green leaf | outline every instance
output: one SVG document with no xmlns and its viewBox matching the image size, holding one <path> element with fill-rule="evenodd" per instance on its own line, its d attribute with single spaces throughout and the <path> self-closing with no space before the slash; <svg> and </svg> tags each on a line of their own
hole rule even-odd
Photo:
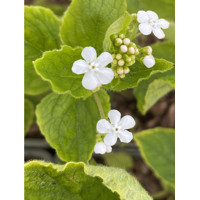
<svg viewBox="0 0 200 200">
<path fill-rule="evenodd" d="M 136 13 L 140 10 L 146 10 L 144 11 L 151 10 L 157 13 L 160 19 L 161 18 L 165 18 L 169 20 L 174 20 L 175 18 L 175 1 L 173 0 L 150 0 L 152 1 L 146 0 L 127 0 L 127 10 L 131 13 Z"/>
<path fill-rule="evenodd" d="M 44 79 L 50 82 L 52 88 L 55 92 L 60 94 L 64 93 L 68 93 L 74 97 L 77 98 L 86 98 L 92 94 L 92 91 L 85 89 L 82 85 L 82 81 L 83 75 L 78 75 L 72 72 L 72 66 L 75 60 L 81 59 L 81 54 L 82 48 L 73 48 L 69 46 L 63 46 L 61 50 L 55 50 L 47 52 L 44 53 L 42 58 L 36 60 L 34 63 L 35 68 L 37 73 Z"/>
<path fill-rule="evenodd" d="M 162 128 L 156 128 L 152 129 L 149 129 L 141 132 L 137 134 L 135 134 L 134 138 L 141 152 L 142 156 L 147 164 L 148 165 L 153 169 L 156 175 L 165 181 L 173 187 L 175 186 L 175 133 L 174 129 Z"/>
<path fill-rule="evenodd" d="M 107 165 L 114 167 L 120 167 L 118 168 L 128 169 L 133 167 L 133 161 L 131 156 L 126 153 L 120 152 L 113 152 L 103 155 L 103 157 L 105 160 Z"/>
<path fill-rule="evenodd" d="M 103 50 L 103 41 L 108 27 L 124 13 L 126 9 L 126 1 L 124 0 L 73 0 L 71 4 L 67 10 L 64 16 L 63 23 L 61 27 L 61 37 L 65 44 L 75 47 L 79 46 L 83 47 L 90 46 L 94 47 L 100 54 Z"/>
<path fill-rule="evenodd" d="M 158 42 L 154 44 L 151 46 L 153 50 L 153 56 L 160 58 L 161 58 L 165 59 L 174 63 L 175 61 L 175 47 L 174 43 L 170 41 L 165 41 L 167 42 Z"/>
<path fill-rule="evenodd" d="M 107 200 L 105 199 L 114 200 L 119 200 L 119 195 L 113 192 L 103 184 L 102 185 L 102 180 L 98 177 L 94 177 L 90 176 L 85 173 L 85 165 L 82 163 L 74 163 L 70 162 L 65 165 L 54 165 L 51 163 L 47 163 L 39 161 L 33 161 L 25 164 L 25 199 L 28 200 L 90 200 L 94 199 L 95 200 Z"/>
<path fill-rule="evenodd" d="M 174 21 L 170 21 L 170 25 L 168 29 L 164 30 L 165 34 L 165 38 L 170 41 L 174 43 L 172 44 L 175 44 L 175 25 Z"/>
<path fill-rule="evenodd" d="M 97 176 L 103 179 L 103 184 L 105 185 L 114 192 L 116 192 L 120 195 L 120 199 L 123 200 L 152 200 L 152 199 L 148 194 L 142 187 L 135 178 L 122 169 L 110 167 L 96 166 L 88 166 L 87 164 L 86 168 L 86 172 L 88 175 L 96 177 Z"/>
<path fill-rule="evenodd" d="M 151 75 L 157 72 L 163 72 L 173 68 L 173 63 L 167 61 L 162 59 L 155 59 L 156 63 L 152 68 L 148 68 L 141 62 L 143 61 L 138 59 L 135 64 L 130 67 L 130 71 L 126 76 L 124 79 L 120 79 L 120 83 L 116 86 L 110 89 L 118 91 L 130 88 L 136 87 L 141 80 L 149 78 Z"/>
<path fill-rule="evenodd" d="M 102 167 L 86 165 L 83 163 L 76 163 L 70 162 L 65 165 L 54 165 L 51 163 L 47 163 L 40 161 L 32 161 L 25 164 L 25 199 L 34 200 L 47 200 L 100 200 L 144 200 L 153 200 L 141 186 L 136 179 L 123 170 L 115 168 Z"/>
<path fill-rule="evenodd" d="M 103 47 L 104 51 L 112 52 L 114 49 L 112 42 L 110 37 L 114 34 L 122 33 L 125 34 L 126 32 L 126 30 L 128 26 L 131 21 L 131 16 L 127 13 L 129 12 L 125 12 L 121 17 L 111 24 L 111 25 L 108 29 L 106 33 L 105 38 L 103 42 Z"/>
<path fill-rule="evenodd" d="M 92 154 L 94 146 L 96 142 L 96 127 L 97 121 L 101 119 L 97 105 L 94 99 L 93 95 L 88 98 L 84 101 L 80 99 L 75 99 L 68 94 L 60 95 L 52 93 L 43 99 L 36 109 L 37 122 L 43 135 L 44 135 L 48 143 L 54 148 L 55 148 L 59 157 L 60 158 L 65 161 L 80 161 L 87 162 L 90 158 Z M 106 116 L 110 109 L 109 96 L 105 91 L 101 90 L 98 93 L 100 99 L 103 106 L 104 112 Z"/>
<path fill-rule="evenodd" d="M 37 75 L 33 66 L 32 61 L 33 61 L 42 56 L 43 52 L 54 49 L 60 48 L 59 27 L 60 29 L 60 19 L 56 17 L 52 11 L 48 9 L 36 6 L 32 7 L 25 6 L 25 94 L 35 95 L 43 93 L 49 90 L 50 86 L 47 82 L 43 80 Z"/>
<path fill-rule="evenodd" d="M 30 127 L 33 121 L 34 117 L 34 104 L 33 106 L 32 102 L 27 99 L 25 99 L 24 102 L 24 134 L 26 134 Z"/>
<path fill-rule="evenodd" d="M 143 80 L 141 81 L 135 89 L 134 94 L 137 100 L 137 106 L 140 111 L 142 114 L 146 114 L 147 111 L 162 97 L 175 88 L 175 68 L 172 69 L 166 72 L 153 74 L 149 79 Z"/>
</svg>

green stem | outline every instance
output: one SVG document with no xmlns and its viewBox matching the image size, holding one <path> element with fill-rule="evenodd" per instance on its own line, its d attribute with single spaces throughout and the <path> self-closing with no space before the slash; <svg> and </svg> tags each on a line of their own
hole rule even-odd
<svg viewBox="0 0 200 200">
<path fill-rule="evenodd" d="M 100 114 L 100 115 L 102 119 L 106 119 L 102 105 L 99 97 L 97 93 L 94 93 L 94 98 L 97 104 Z"/>
</svg>

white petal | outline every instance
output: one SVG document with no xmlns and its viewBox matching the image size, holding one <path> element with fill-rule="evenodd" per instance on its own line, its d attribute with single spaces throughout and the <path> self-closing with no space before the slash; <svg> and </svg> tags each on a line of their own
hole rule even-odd
<svg viewBox="0 0 200 200">
<path fill-rule="evenodd" d="M 104 141 L 104 142 L 106 145 L 113 146 L 117 141 L 117 135 L 113 133 L 109 133 L 105 136 Z"/>
<path fill-rule="evenodd" d="M 153 28 L 153 32 L 155 36 L 159 39 L 163 39 L 165 36 L 164 31 L 163 33 L 162 29 L 157 27 L 158 28 Z"/>
<path fill-rule="evenodd" d="M 142 11 L 138 11 L 137 16 L 137 21 L 140 23 L 144 23 L 148 21 L 149 19 L 149 17 L 145 11 L 141 10 Z"/>
<path fill-rule="evenodd" d="M 102 142 L 100 142 L 96 144 L 94 148 L 94 152 L 97 154 L 104 154 L 105 153 L 107 149 L 106 150 L 106 145 Z"/>
<path fill-rule="evenodd" d="M 98 121 L 96 128 L 99 133 L 109 133 L 112 128 L 112 126 L 107 120 L 103 119 L 102 119 Z"/>
<path fill-rule="evenodd" d="M 123 117 L 122 118 L 119 123 L 119 127 L 120 125 L 122 129 L 129 129 L 134 127 L 135 125 L 135 120 L 133 119 L 134 118 L 129 115 L 127 115 Z"/>
<path fill-rule="evenodd" d="M 99 57 L 97 59 L 98 67 L 104 67 L 111 63 L 113 60 L 113 58 L 111 54 L 107 52 L 102 52 L 104 53 L 101 53 Z"/>
<path fill-rule="evenodd" d="M 118 124 L 121 118 L 121 113 L 119 111 L 115 110 L 110 110 L 108 114 L 108 116 L 111 122 L 111 124 L 115 125 Z"/>
<path fill-rule="evenodd" d="M 151 11 L 147 11 L 147 15 L 148 15 L 150 19 L 157 20 L 158 20 L 158 16 L 155 12 Z"/>
<path fill-rule="evenodd" d="M 120 132 L 118 136 L 121 142 L 128 143 L 133 139 L 133 134 L 130 132 L 126 130 L 122 132 Z"/>
<path fill-rule="evenodd" d="M 143 24 L 139 24 L 139 29 L 142 34 L 147 35 L 151 34 L 152 30 L 152 28 L 150 24 L 146 23 L 141 23 Z"/>
<path fill-rule="evenodd" d="M 167 20 L 163 19 L 159 19 L 158 22 L 158 26 L 164 29 L 170 28 L 169 27 L 169 22 Z"/>
<path fill-rule="evenodd" d="M 109 153 L 112 151 L 112 147 L 107 145 L 106 146 L 106 152 Z"/>
<path fill-rule="evenodd" d="M 155 64 L 155 60 L 153 56 L 151 55 L 147 56 L 146 55 L 144 59 L 143 60 L 143 64 L 148 68 L 150 68 L 154 66 Z"/>
<path fill-rule="evenodd" d="M 80 59 L 81 60 L 78 60 L 74 62 L 72 67 L 72 71 L 77 74 L 81 74 L 85 73 L 89 70 L 89 66 L 84 60 Z"/>
<path fill-rule="evenodd" d="M 82 51 L 81 56 L 82 54 L 82 56 L 86 61 L 86 62 L 90 63 L 96 60 L 97 56 L 96 50 L 92 47 L 85 47 Z"/>
<path fill-rule="evenodd" d="M 93 73 L 95 72 L 90 71 L 88 72 L 87 72 L 84 76 L 82 80 L 82 83 L 83 87 L 89 90 L 93 90 L 97 88 L 99 84 L 99 82 L 95 74 Z"/>
<path fill-rule="evenodd" d="M 97 72 L 96 70 L 96 75 L 98 79 L 101 83 L 102 84 L 106 84 L 110 83 L 113 79 L 114 77 L 114 73 L 111 68 L 99 68 Z"/>
</svg>

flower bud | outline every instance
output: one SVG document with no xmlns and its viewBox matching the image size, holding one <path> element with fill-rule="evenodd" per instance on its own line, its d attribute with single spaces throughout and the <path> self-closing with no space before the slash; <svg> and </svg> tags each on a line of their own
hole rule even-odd
<svg viewBox="0 0 200 200">
<path fill-rule="evenodd" d="M 118 62 L 116 59 L 113 59 L 112 65 L 115 66 L 117 66 Z"/>
<path fill-rule="evenodd" d="M 115 41 L 115 46 L 120 46 L 122 43 L 122 39 L 118 38 L 116 38 Z"/>
<path fill-rule="evenodd" d="M 136 13 L 132 13 L 131 16 L 133 21 L 137 21 L 137 14 Z"/>
<path fill-rule="evenodd" d="M 132 66 L 135 62 L 135 60 L 132 61 L 127 63 L 126 62 L 127 66 Z"/>
<path fill-rule="evenodd" d="M 135 53 L 135 49 L 132 47 L 131 46 L 128 50 L 128 51 L 130 54 L 134 54 Z"/>
<path fill-rule="evenodd" d="M 123 66 L 125 62 L 124 61 L 123 59 L 122 59 L 118 61 L 118 65 L 121 66 Z"/>
<path fill-rule="evenodd" d="M 143 64 L 148 68 L 150 68 L 154 66 L 155 64 L 155 60 L 153 56 L 151 55 L 147 56 L 146 55 L 144 59 L 143 60 Z"/>
<path fill-rule="evenodd" d="M 117 34 L 115 34 L 111 36 L 111 40 L 114 41 L 116 41 L 114 40 L 118 37 Z"/>
<path fill-rule="evenodd" d="M 115 59 L 116 55 L 114 54 L 112 54 L 113 59 Z"/>
<path fill-rule="evenodd" d="M 119 36 L 122 40 L 123 38 L 124 40 L 125 36 L 124 34 L 120 34 Z"/>
<path fill-rule="evenodd" d="M 120 67 L 117 69 L 117 73 L 120 75 L 124 73 L 124 71 L 122 67 Z"/>
<path fill-rule="evenodd" d="M 131 57 L 127 57 L 125 61 L 128 63 L 132 61 Z"/>
<path fill-rule="evenodd" d="M 124 68 L 124 73 L 126 74 L 130 72 L 130 70 L 127 66 L 125 67 Z"/>
<path fill-rule="evenodd" d="M 125 38 L 123 41 L 123 42 L 125 45 L 129 45 L 130 43 L 130 39 L 129 38 Z"/>
<path fill-rule="evenodd" d="M 120 48 L 121 52 L 125 53 L 125 51 L 126 53 L 128 49 L 126 45 L 121 45 Z"/>
<path fill-rule="evenodd" d="M 117 54 L 116 57 L 117 60 L 119 60 L 123 57 L 122 56 L 121 54 Z"/>
<path fill-rule="evenodd" d="M 135 55 L 130 55 L 131 60 L 134 61 L 135 59 Z"/>
<path fill-rule="evenodd" d="M 143 48 L 143 53 L 147 55 L 151 55 L 152 54 L 152 50 L 151 46 L 147 46 Z"/>
<path fill-rule="evenodd" d="M 125 74 L 120 74 L 119 76 L 120 78 L 124 78 L 125 76 Z"/>
</svg>

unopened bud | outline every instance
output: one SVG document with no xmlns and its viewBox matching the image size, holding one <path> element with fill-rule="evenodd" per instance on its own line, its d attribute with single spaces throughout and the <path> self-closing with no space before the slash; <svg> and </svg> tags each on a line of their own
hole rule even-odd
<svg viewBox="0 0 200 200">
<path fill-rule="evenodd" d="M 124 73 L 126 74 L 130 72 L 130 69 L 128 67 L 124 67 Z"/>
<path fill-rule="evenodd" d="M 120 46 L 122 43 L 122 39 L 118 38 L 115 39 L 115 44 L 116 46 Z"/>
<path fill-rule="evenodd" d="M 132 20 L 135 20 L 133 21 L 137 20 L 137 15 L 138 14 L 135 13 L 131 14 Z"/>
<path fill-rule="evenodd" d="M 111 40 L 114 41 L 118 36 L 115 34 L 111 36 Z"/>
<path fill-rule="evenodd" d="M 125 36 L 124 34 L 120 34 L 119 36 L 122 40 L 123 38 L 124 40 Z"/>
<path fill-rule="evenodd" d="M 124 73 L 124 71 L 122 67 L 120 67 L 117 69 L 117 73 L 120 75 Z"/>
<path fill-rule="evenodd" d="M 116 55 L 114 54 L 112 54 L 113 59 L 115 59 Z"/>
<path fill-rule="evenodd" d="M 135 49 L 132 47 L 131 46 L 128 50 L 128 51 L 130 54 L 134 54 L 135 53 Z"/>
<path fill-rule="evenodd" d="M 154 66 L 155 64 L 155 60 L 153 56 L 151 55 L 147 56 L 146 55 L 144 59 L 143 60 L 143 64 L 148 68 L 150 68 Z"/>
<path fill-rule="evenodd" d="M 124 72 L 123 74 L 120 74 L 119 76 L 120 78 L 124 78 L 125 76 Z"/>
<path fill-rule="evenodd" d="M 121 54 L 117 54 L 116 57 L 117 60 L 119 60 L 123 57 L 122 56 Z"/>
<path fill-rule="evenodd" d="M 117 66 L 118 62 L 116 59 L 113 59 L 112 65 L 115 66 Z"/>
<path fill-rule="evenodd" d="M 139 53 L 139 51 L 136 47 L 135 51 L 135 55 L 138 55 Z"/>
<path fill-rule="evenodd" d="M 135 59 L 135 55 L 130 55 L 131 60 L 134 61 Z"/>
<path fill-rule="evenodd" d="M 121 66 L 123 66 L 125 62 L 124 61 L 123 59 L 122 59 L 118 61 L 118 65 Z"/>
<path fill-rule="evenodd" d="M 133 60 L 129 57 L 127 57 L 125 61 L 129 63 L 130 62 Z"/>
<path fill-rule="evenodd" d="M 147 55 L 151 55 L 152 54 L 152 50 L 151 46 L 148 46 L 143 48 L 143 53 Z"/>
<path fill-rule="evenodd" d="M 130 43 L 130 39 L 129 38 L 125 38 L 123 41 L 123 42 L 125 45 L 129 45 Z"/>
<path fill-rule="evenodd" d="M 126 53 L 128 49 L 126 45 L 121 45 L 120 48 L 121 52 L 125 53 L 125 51 Z"/>
</svg>

